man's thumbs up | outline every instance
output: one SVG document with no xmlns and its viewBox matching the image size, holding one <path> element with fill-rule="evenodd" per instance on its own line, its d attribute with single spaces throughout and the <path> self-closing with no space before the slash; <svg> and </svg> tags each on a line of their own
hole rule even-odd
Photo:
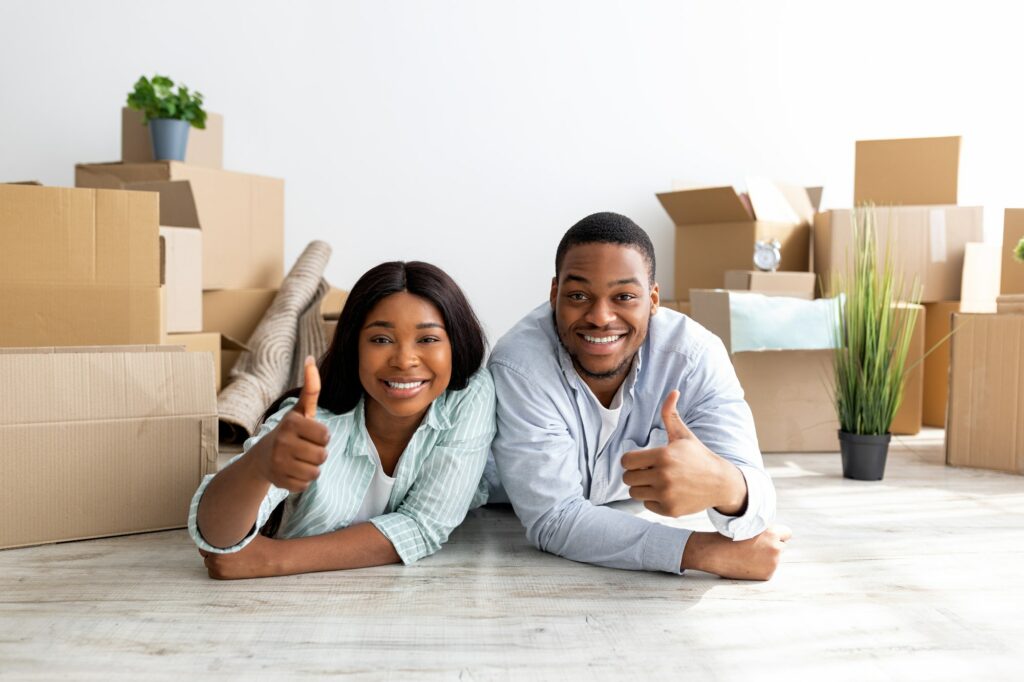
<svg viewBox="0 0 1024 682">
<path fill-rule="evenodd" d="M 668 436 L 669 442 L 673 442 L 682 439 L 694 437 L 692 433 L 685 424 L 679 415 L 677 409 L 677 405 L 680 395 L 679 390 L 673 390 L 668 395 L 662 407 L 661 414 Z"/>
<path fill-rule="evenodd" d="M 321 387 L 321 382 L 319 372 L 315 361 L 312 356 L 307 356 L 305 360 L 304 371 L 304 381 L 297 407 L 298 411 L 306 417 L 311 419 L 315 418 L 316 410 Z"/>
</svg>

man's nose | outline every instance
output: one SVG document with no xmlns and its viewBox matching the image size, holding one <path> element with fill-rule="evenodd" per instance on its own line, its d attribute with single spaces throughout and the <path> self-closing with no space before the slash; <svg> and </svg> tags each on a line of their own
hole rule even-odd
<svg viewBox="0 0 1024 682">
<path fill-rule="evenodd" d="M 604 299 L 597 299 L 590 307 L 586 316 L 587 322 L 596 327 L 602 327 L 607 325 L 614 321 L 615 317 L 614 311 L 608 301 Z"/>
</svg>

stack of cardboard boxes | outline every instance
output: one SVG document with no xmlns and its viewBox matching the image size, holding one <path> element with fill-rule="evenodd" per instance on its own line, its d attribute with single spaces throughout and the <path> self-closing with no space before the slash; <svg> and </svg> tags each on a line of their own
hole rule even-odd
<svg viewBox="0 0 1024 682">
<path fill-rule="evenodd" d="M 111 188 L 152 192 L 159 194 L 159 225 L 164 247 L 167 335 L 162 342 L 183 344 L 190 348 L 215 351 L 217 390 L 221 388 L 240 350 L 273 299 L 283 278 L 284 229 L 284 180 L 223 170 L 223 119 L 212 113 L 206 131 L 192 130 L 185 162 L 153 162 L 146 129 L 138 111 L 122 110 L 122 162 L 78 165 L 75 170 L 76 187 Z"/>
<path fill-rule="evenodd" d="M 153 161 L 149 155 L 148 132 L 135 111 L 123 112 L 122 162 L 76 166 L 76 189 L 0 184 L 0 380 L 12 388 L 0 397 L 0 476 L 12 484 L 7 513 L 0 521 L 0 548 L 184 526 L 189 500 L 203 474 L 216 470 L 218 369 L 223 334 L 245 339 L 271 301 L 283 275 L 283 181 L 221 170 L 223 120 L 212 114 L 206 131 L 193 131 L 186 163 Z"/>
<path fill-rule="evenodd" d="M 941 392 L 942 410 L 945 414 L 946 366 L 932 369 L 921 358 L 941 339 L 928 324 L 929 319 L 951 301 L 961 302 L 961 282 L 972 307 L 995 306 L 991 275 L 996 252 L 982 241 L 982 209 L 957 206 L 959 137 L 857 142 L 854 203 L 874 203 L 880 262 L 890 250 L 897 272 L 920 286 L 923 303 L 911 341 L 903 403 L 890 429 L 897 434 L 916 434 L 926 422 L 926 404 Z M 679 191 L 658 195 L 676 225 L 676 296 L 689 299 L 681 309 L 720 335 L 731 351 L 729 290 L 811 299 L 816 293 L 827 296 L 834 273 L 846 271 L 853 236 L 852 209 L 816 212 L 818 192 L 777 185 L 774 200 L 762 188 L 747 199 L 729 189 Z M 733 363 L 752 409 L 763 451 L 837 451 L 837 423 L 832 403 L 832 350 L 778 350 L 733 352 Z M 781 243 L 781 259 L 778 272 L 746 271 L 755 240 L 773 237 Z M 768 212 L 757 207 L 766 205 L 791 207 L 792 222 L 757 220 Z M 807 205 L 813 205 L 812 227 L 805 222 Z M 773 207 L 772 218 L 786 216 Z M 732 235 L 726 239 L 717 238 L 725 230 Z M 934 352 L 927 360 L 937 362 Z"/>
<path fill-rule="evenodd" d="M 1000 291 L 995 314 L 951 309 L 949 314 L 954 331 L 947 356 L 949 364 L 946 459 L 949 465 L 975 467 L 1024 474 L 1024 264 L 1012 258 L 1012 249 L 1024 236 L 1024 209 L 1007 209 L 1005 213 L 1001 261 Z M 965 273 L 965 303 L 967 302 Z"/>
</svg>

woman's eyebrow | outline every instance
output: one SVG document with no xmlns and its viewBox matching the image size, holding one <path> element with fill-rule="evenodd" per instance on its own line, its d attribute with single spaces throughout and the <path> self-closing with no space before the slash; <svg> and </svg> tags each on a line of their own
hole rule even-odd
<svg viewBox="0 0 1024 682">
<path fill-rule="evenodd" d="M 434 322 L 423 322 L 416 325 L 417 330 L 418 329 L 435 328 L 444 329 L 444 325 L 440 323 Z"/>
<path fill-rule="evenodd" d="M 377 326 L 392 329 L 394 328 L 394 324 L 390 322 L 382 320 L 376 320 L 365 325 L 364 329 Z"/>
</svg>

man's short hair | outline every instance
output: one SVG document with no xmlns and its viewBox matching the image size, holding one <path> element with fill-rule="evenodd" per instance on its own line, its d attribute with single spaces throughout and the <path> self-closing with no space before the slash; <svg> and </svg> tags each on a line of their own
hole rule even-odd
<svg viewBox="0 0 1024 682">
<path fill-rule="evenodd" d="M 594 243 L 617 244 L 633 248 L 640 252 L 648 268 L 649 284 L 653 285 L 655 281 L 656 263 L 653 245 L 647 233 L 628 217 L 612 212 L 598 212 L 585 217 L 570 228 L 561 239 L 556 252 L 555 273 L 556 281 L 559 277 L 566 253 L 572 246 Z"/>
</svg>

